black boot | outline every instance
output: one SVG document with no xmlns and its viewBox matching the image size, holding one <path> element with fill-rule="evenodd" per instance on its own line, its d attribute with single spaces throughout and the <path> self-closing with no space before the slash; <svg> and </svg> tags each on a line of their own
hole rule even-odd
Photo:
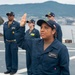
<svg viewBox="0 0 75 75">
<path fill-rule="evenodd" d="M 10 72 L 10 75 L 13 75 L 17 72 Z"/>
<path fill-rule="evenodd" d="M 7 71 L 5 72 L 4 73 L 4 74 L 8 74 L 12 71 Z"/>
</svg>

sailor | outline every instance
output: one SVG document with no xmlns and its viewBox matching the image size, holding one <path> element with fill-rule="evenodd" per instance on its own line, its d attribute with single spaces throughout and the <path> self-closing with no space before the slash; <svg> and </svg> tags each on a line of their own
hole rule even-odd
<svg viewBox="0 0 75 75">
<path fill-rule="evenodd" d="M 17 30 L 16 31 L 15 35 L 17 43 L 19 47 L 26 50 L 26 51 L 30 51 L 31 55 L 31 63 L 29 68 L 30 74 L 27 75 L 70 75 L 69 70 L 69 55 L 68 50 L 65 45 L 64 45 L 55 38 L 56 29 L 54 21 L 50 20 L 47 21 L 43 20 L 42 19 L 37 21 L 37 23 L 40 27 L 40 37 L 41 35 L 42 39 L 33 39 L 35 40 L 31 39 L 28 39 L 24 38 L 25 34 L 25 30 L 26 18 L 26 14 L 24 14 L 21 20 L 20 24 L 20 28 Z"/>
<path fill-rule="evenodd" d="M 35 27 L 35 22 L 32 18 L 31 20 L 27 21 L 29 28 L 26 32 L 25 34 L 25 38 L 33 39 L 36 38 L 40 38 L 40 36 L 39 32 Z"/>
<path fill-rule="evenodd" d="M 26 32 L 25 34 L 25 38 L 30 39 L 40 38 L 40 36 L 39 32 L 35 27 L 35 20 L 33 19 L 29 20 L 25 23 L 28 23 L 29 28 Z M 27 72 L 30 73 L 29 71 L 30 63 L 31 65 L 31 60 L 30 51 L 26 51 L 26 60 L 27 68 Z"/>
<path fill-rule="evenodd" d="M 7 71 L 3 73 L 7 74 L 10 73 L 11 74 L 15 74 L 17 72 L 18 68 L 18 48 L 15 37 L 14 33 L 15 35 L 15 30 L 19 28 L 20 26 L 18 22 L 14 20 L 15 15 L 14 12 L 10 12 L 6 13 L 6 14 L 8 18 L 8 21 L 4 23 L 3 28 L 4 36 L 5 50 L 5 57 L 6 67 Z"/>
<path fill-rule="evenodd" d="M 44 16 L 46 17 L 50 20 L 54 21 L 56 24 L 55 23 L 56 27 L 56 37 L 61 43 L 62 41 L 62 31 L 60 26 L 55 20 L 55 14 L 53 12 L 50 12 Z"/>
</svg>

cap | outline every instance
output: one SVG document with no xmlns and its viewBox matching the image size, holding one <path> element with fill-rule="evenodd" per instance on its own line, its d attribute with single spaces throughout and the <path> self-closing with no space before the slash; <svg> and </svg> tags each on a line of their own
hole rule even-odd
<svg viewBox="0 0 75 75">
<path fill-rule="evenodd" d="M 14 12 L 10 12 L 6 13 L 7 17 L 9 15 L 15 16 Z"/>
<path fill-rule="evenodd" d="M 44 16 L 46 17 L 51 16 L 55 17 L 55 14 L 53 12 L 49 12 L 49 13 Z"/>
<path fill-rule="evenodd" d="M 30 22 L 35 24 L 35 22 L 32 18 L 31 20 L 27 21 L 27 23 L 31 23 Z"/>
<path fill-rule="evenodd" d="M 56 29 L 55 22 L 51 20 L 46 21 L 41 19 L 37 21 L 37 25 L 40 26 L 44 23 L 45 23 L 51 27 L 52 29 Z"/>
</svg>

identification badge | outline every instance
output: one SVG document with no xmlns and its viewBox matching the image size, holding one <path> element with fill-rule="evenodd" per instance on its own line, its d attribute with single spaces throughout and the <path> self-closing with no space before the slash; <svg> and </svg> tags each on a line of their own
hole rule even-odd
<svg viewBox="0 0 75 75">
<path fill-rule="evenodd" d="M 56 53 L 50 52 L 49 51 L 48 56 L 53 58 L 57 58 L 58 56 Z"/>
<path fill-rule="evenodd" d="M 14 28 L 16 27 L 12 27 L 12 30 L 16 29 Z"/>
<path fill-rule="evenodd" d="M 33 33 L 29 34 L 32 36 L 35 36 L 35 34 Z"/>
<path fill-rule="evenodd" d="M 12 31 L 12 34 L 14 34 L 14 31 Z"/>
</svg>

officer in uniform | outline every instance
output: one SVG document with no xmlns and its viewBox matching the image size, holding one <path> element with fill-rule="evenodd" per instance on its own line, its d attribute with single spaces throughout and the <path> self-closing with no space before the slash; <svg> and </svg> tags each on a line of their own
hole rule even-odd
<svg viewBox="0 0 75 75">
<path fill-rule="evenodd" d="M 55 35 L 56 31 L 55 22 L 51 20 L 46 21 L 44 20 L 38 20 L 37 24 L 40 26 L 40 34 L 42 38 L 43 39 L 33 39 L 35 40 L 31 39 L 28 39 L 24 38 L 25 34 L 25 27 L 24 27 L 26 23 L 26 14 L 24 14 L 21 20 L 20 24 L 20 28 L 17 30 L 16 31 L 15 35 L 18 46 L 26 50 L 26 51 L 30 51 L 31 53 L 31 64 L 29 68 L 30 72 L 31 73 L 27 75 L 70 75 L 69 70 L 69 55 L 68 50 L 65 45 L 64 45 L 55 38 Z"/>
<path fill-rule="evenodd" d="M 36 38 L 40 38 L 40 36 L 39 32 L 35 27 L 35 22 L 32 18 L 30 21 L 27 21 L 29 28 L 26 32 L 25 37 L 26 38 L 32 39 Z"/>
<path fill-rule="evenodd" d="M 26 22 L 27 23 L 28 23 L 29 28 L 26 32 L 25 34 L 25 38 L 30 39 L 40 38 L 40 36 L 39 32 L 35 27 L 35 21 L 32 19 Z M 31 65 L 31 60 L 30 51 L 26 51 L 26 59 L 27 69 L 28 75 L 30 73 L 29 71 L 30 63 Z"/>
<path fill-rule="evenodd" d="M 15 31 L 18 27 L 19 29 L 19 25 L 20 26 L 18 22 L 14 20 L 14 16 L 15 16 L 14 12 L 8 12 L 10 13 L 6 13 L 7 17 L 8 17 L 8 21 L 4 23 L 3 28 L 4 36 L 5 50 L 5 58 L 7 71 L 3 73 L 7 74 L 10 73 L 11 74 L 15 74 L 17 72 L 18 68 L 18 48 L 15 37 L 14 33 L 15 35 Z"/>
<path fill-rule="evenodd" d="M 50 12 L 44 16 L 46 17 L 50 20 L 54 21 L 56 24 L 55 23 L 56 27 L 56 34 L 57 32 L 56 37 L 61 43 L 62 41 L 62 32 L 61 28 L 59 24 L 55 22 L 55 14 L 53 12 Z"/>
</svg>

